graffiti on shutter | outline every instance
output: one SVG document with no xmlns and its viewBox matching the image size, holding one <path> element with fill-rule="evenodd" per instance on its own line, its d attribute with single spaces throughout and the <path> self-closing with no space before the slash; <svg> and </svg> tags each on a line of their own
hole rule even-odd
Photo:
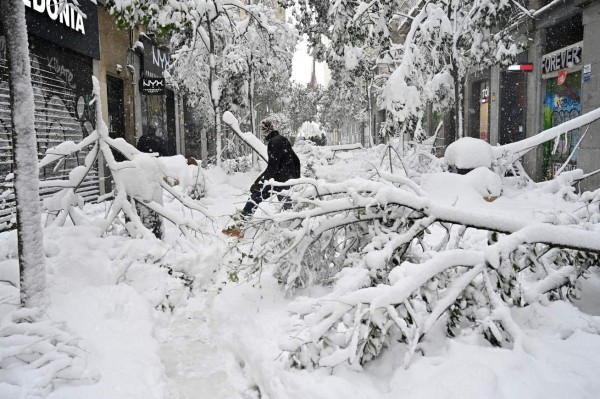
<svg viewBox="0 0 600 399">
<path fill-rule="evenodd" d="M 34 93 L 35 115 L 35 126 L 37 137 L 38 159 L 42 158 L 47 150 L 65 141 L 79 142 L 95 129 L 95 110 L 89 104 L 92 97 L 92 63 L 91 59 L 61 49 L 53 45 L 30 37 L 31 76 Z M 0 231 L 11 228 L 15 221 L 14 196 L 11 189 L 12 185 L 11 176 L 13 172 L 12 130 L 11 125 L 10 104 L 6 55 L 2 45 L 4 38 L 0 36 Z M 73 168 L 84 163 L 87 150 L 68 158 L 58 165 L 54 164 L 40 170 L 40 180 L 66 179 Z M 77 192 L 87 201 L 97 200 L 99 187 L 97 168 L 93 169 Z M 59 188 L 40 188 L 40 198 L 46 198 L 57 192 Z"/>
</svg>

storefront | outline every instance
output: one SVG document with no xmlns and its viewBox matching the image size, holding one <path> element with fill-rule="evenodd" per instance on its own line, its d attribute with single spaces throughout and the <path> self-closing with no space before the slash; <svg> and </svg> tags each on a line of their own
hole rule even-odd
<svg viewBox="0 0 600 399">
<path fill-rule="evenodd" d="M 545 91 L 543 108 L 544 116 L 544 129 L 548 129 L 575 118 L 581 115 L 583 52 L 583 40 L 568 46 L 546 54 L 542 58 L 542 77 L 544 81 Z M 551 178 L 566 163 L 564 170 L 570 170 L 576 167 L 578 155 L 577 145 L 580 138 L 580 129 L 574 129 L 561 136 L 555 143 L 546 143 L 544 158 L 545 175 Z"/>
<path fill-rule="evenodd" d="M 533 70 L 533 65 L 527 62 L 527 56 L 522 54 L 516 64 L 508 68 L 500 70 L 499 75 L 499 88 L 500 98 L 498 144 L 503 145 L 519 141 L 525 139 L 526 129 L 527 103 L 527 86 L 529 73 Z"/>
<path fill-rule="evenodd" d="M 491 100 L 490 79 L 486 77 L 486 78 L 477 80 L 471 83 L 470 100 L 470 105 L 468 111 L 468 116 L 469 135 L 475 138 L 479 138 L 488 142 L 490 141 L 490 106 Z"/>
<path fill-rule="evenodd" d="M 178 148 L 178 108 L 174 91 L 167 87 L 164 76 L 164 72 L 167 71 L 170 65 L 170 56 L 168 50 L 160 46 L 153 40 L 147 36 L 142 35 L 140 40 L 143 45 L 144 49 L 142 64 L 143 73 L 140 82 L 140 88 L 142 111 L 142 128 L 145 133 L 147 130 L 147 126 L 152 123 L 157 126 L 157 135 L 161 136 L 165 141 L 168 155 L 176 155 Z"/>
<path fill-rule="evenodd" d="M 99 58 L 97 7 L 93 2 L 86 0 L 79 3 L 80 12 L 67 3 L 61 10 L 58 1 L 25 1 L 31 63 L 31 72 L 35 105 L 35 126 L 37 134 L 38 155 L 41 159 L 47 149 L 55 146 L 64 141 L 80 141 L 95 129 L 95 109 L 90 103 L 92 96 L 93 61 Z M 12 172 L 13 164 L 12 155 L 10 101 L 9 95 L 6 46 L 2 26 L 0 26 L 0 188 L 5 181 L 6 176 Z M 41 180 L 66 178 L 71 169 L 84 162 L 86 151 L 81 152 L 67 159 L 57 169 L 54 164 L 39 171 Z M 93 171 L 78 191 L 86 200 L 92 200 L 98 197 L 98 173 Z M 0 229 L 4 226 L 14 212 L 10 198 L 0 210 Z M 42 189 L 40 195 L 44 197 L 55 193 L 57 189 Z"/>
</svg>

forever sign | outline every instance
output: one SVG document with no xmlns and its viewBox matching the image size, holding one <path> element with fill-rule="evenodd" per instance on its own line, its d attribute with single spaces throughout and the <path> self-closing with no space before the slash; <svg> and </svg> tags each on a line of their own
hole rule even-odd
<svg viewBox="0 0 600 399">
<path fill-rule="evenodd" d="M 583 42 L 580 42 L 573 45 L 545 55 L 542 58 L 542 74 L 547 74 L 572 67 L 581 64 L 582 60 L 582 54 Z"/>
</svg>

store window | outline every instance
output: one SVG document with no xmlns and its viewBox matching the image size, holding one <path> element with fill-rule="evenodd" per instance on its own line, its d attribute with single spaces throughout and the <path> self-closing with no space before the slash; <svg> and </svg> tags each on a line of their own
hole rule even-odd
<svg viewBox="0 0 600 399">
<path fill-rule="evenodd" d="M 581 24 L 581 15 L 577 15 L 569 19 L 547 29 L 546 53 L 542 58 L 542 77 L 545 83 L 544 108 L 544 129 L 548 129 L 575 118 L 581 114 L 582 79 L 583 57 L 584 46 L 583 41 L 583 28 Z M 547 178 L 552 178 L 561 167 L 564 171 L 576 168 L 578 153 L 577 147 L 580 137 L 580 129 L 574 129 L 560 136 L 558 140 L 554 142 L 546 143 L 544 147 L 544 171 Z"/>
</svg>

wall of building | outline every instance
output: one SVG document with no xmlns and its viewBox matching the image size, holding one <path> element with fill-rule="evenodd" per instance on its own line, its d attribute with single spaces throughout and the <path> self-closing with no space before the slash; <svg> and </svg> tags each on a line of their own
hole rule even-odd
<svg viewBox="0 0 600 399">
<path fill-rule="evenodd" d="M 99 31 L 100 49 L 101 54 L 98 71 L 102 101 L 103 119 L 108 126 L 109 120 L 107 85 L 107 75 L 122 81 L 124 94 L 124 120 L 125 130 L 123 133 L 127 142 L 135 145 L 136 139 L 140 134 L 135 132 L 134 91 L 136 82 L 135 77 L 126 66 L 132 64 L 132 56 L 129 49 L 132 47 L 128 30 L 119 29 L 114 19 L 104 7 L 98 6 Z"/>
<path fill-rule="evenodd" d="M 600 2 L 594 0 L 583 7 L 584 43 L 584 48 L 583 61 L 585 74 L 585 66 L 589 65 L 591 69 L 590 81 L 586 81 L 585 76 L 582 85 L 582 113 L 588 112 L 600 107 L 600 39 Z M 578 161 L 578 166 L 588 173 L 600 169 L 600 121 L 597 121 L 591 125 L 587 134 L 581 144 L 581 152 Z M 582 189 L 590 190 L 600 188 L 600 174 L 596 174 L 582 182 Z"/>
<path fill-rule="evenodd" d="M 600 107 L 600 39 L 600 2 L 591 0 L 566 0 L 545 9 L 521 28 L 521 38 L 516 34 L 517 40 L 527 39 L 526 51 L 519 58 L 517 63 L 533 63 L 533 71 L 516 79 L 502 67 L 493 66 L 489 78 L 480 73 L 470 75 L 465 88 L 465 135 L 477 137 L 477 119 L 479 115 L 476 98 L 480 83 L 488 78 L 490 86 L 489 135 L 486 139 L 493 145 L 505 143 L 536 135 L 544 130 Z M 552 142 L 531 150 L 523 159 L 524 167 L 534 180 L 541 181 L 552 176 L 560 166 L 566 165 L 566 170 L 580 168 L 589 173 L 600 169 L 600 121 L 592 124 L 577 150 L 577 143 L 587 128 L 576 129 L 561 136 L 557 148 Z M 583 181 L 582 188 L 587 190 L 600 188 L 600 173 Z M 520 114 L 511 111 L 525 96 L 526 110 Z M 510 91 L 515 82 L 526 85 L 526 93 Z M 544 65 L 545 60 L 555 60 L 555 67 L 547 67 L 553 63 Z M 581 57 L 573 56 L 573 61 L 566 62 L 575 50 Z M 523 137 L 521 137 L 521 122 L 524 127 Z M 525 115 L 523 122 L 520 115 Z"/>
</svg>

